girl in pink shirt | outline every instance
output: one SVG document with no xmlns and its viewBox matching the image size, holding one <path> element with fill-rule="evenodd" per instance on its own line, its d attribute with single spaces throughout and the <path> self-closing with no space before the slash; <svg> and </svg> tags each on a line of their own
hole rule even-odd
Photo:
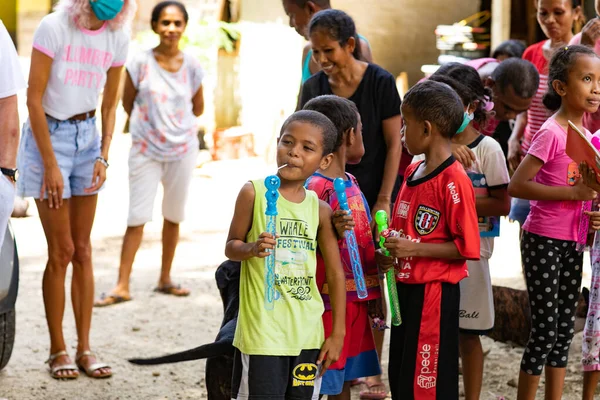
<svg viewBox="0 0 600 400">
<path fill-rule="evenodd" d="M 544 105 L 556 113 L 547 120 L 533 138 L 528 153 L 515 172 L 508 189 L 511 196 L 531 200 L 531 210 L 524 225 L 521 243 L 521 253 L 526 279 L 532 318 L 530 338 L 522 359 L 517 399 L 535 399 L 541 373 L 545 365 L 546 387 L 546 397 L 560 399 L 564 383 L 569 348 L 574 332 L 574 314 L 581 284 L 583 257 L 576 247 L 582 212 L 582 201 L 592 200 L 596 194 L 578 179 L 579 173 L 577 165 L 565 153 L 568 120 L 572 122 L 583 131 L 582 121 L 584 112 L 596 112 L 600 103 L 600 58 L 588 47 L 574 45 L 558 49 L 552 58 L 549 69 L 547 93 L 544 97 Z"/>
</svg>

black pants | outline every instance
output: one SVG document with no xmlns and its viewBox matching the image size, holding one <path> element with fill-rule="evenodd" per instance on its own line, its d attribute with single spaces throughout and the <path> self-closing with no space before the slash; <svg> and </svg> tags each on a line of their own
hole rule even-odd
<svg viewBox="0 0 600 400">
<path fill-rule="evenodd" d="M 402 320 L 402 324 L 391 328 L 389 362 L 389 383 L 393 400 L 417 399 L 434 395 L 436 399 L 457 400 L 459 396 L 458 357 L 460 288 L 458 284 L 434 282 L 426 284 L 397 284 Z"/>
<path fill-rule="evenodd" d="M 568 359 L 568 352 L 574 333 L 575 312 L 580 289 L 582 276 L 583 254 L 576 251 L 576 242 L 570 241 L 558 240 L 523 231 L 521 242 L 521 255 L 524 268 L 532 319 L 530 337 L 524 353 L 520 369 L 530 375 L 541 375 L 544 365 L 560 368 L 566 367 Z"/>
<path fill-rule="evenodd" d="M 317 400 L 321 385 L 320 369 L 316 364 L 321 349 L 304 350 L 297 356 L 268 356 L 243 354 L 236 347 L 234 357 L 232 381 L 232 398 L 239 400 Z"/>
</svg>

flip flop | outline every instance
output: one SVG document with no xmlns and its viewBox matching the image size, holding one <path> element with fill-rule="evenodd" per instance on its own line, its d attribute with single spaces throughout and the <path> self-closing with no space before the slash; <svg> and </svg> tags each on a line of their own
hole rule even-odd
<svg viewBox="0 0 600 400">
<path fill-rule="evenodd" d="M 78 368 L 88 376 L 88 377 L 96 379 L 103 379 L 108 378 L 112 376 L 112 369 L 110 372 L 96 376 L 94 372 L 100 369 L 112 368 L 108 364 L 102 363 L 97 362 L 92 364 L 86 369 L 79 361 L 84 356 L 97 358 L 92 352 L 88 350 L 83 352 L 77 356 L 76 361 Z"/>
<path fill-rule="evenodd" d="M 366 384 L 366 380 L 363 378 L 358 378 L 353 380 L 352 380 L 350 384 L 351 387 L 357 386 L 359 385 Z"/>
<path fill-rule="evenodd" d="M 379 383 L 369 384 L 368 382 L 364 382 L 368 389 L 361 391 L 359 395 L 360 399 L 373 400 L 381 400 L 386 399 L 388 394 L 386 386 L 383 382 Z M 373 392 L 370 390 L 374 388 L 383 388 L 384 392 Z"/>
<path fill-rule="evenodd" d="M 110 294 L 102 293 L 99 300 L 94 303 L 94 307 L 104 307 L 113 305 L 130 301 L 133 299 L 131 297 L 127 297 L 114 294 Z"/>
<path fill-rule="evenodd" d="M 170 295 L 172 295 L 178 297 L 185 297 L 189 295 L 190 293 L 191 292 L 187 289 L 183 288 L 180 284 L 176 285 L 171 285 L 160 287 L 155 287 L 154 292 Z"/>
</svg>

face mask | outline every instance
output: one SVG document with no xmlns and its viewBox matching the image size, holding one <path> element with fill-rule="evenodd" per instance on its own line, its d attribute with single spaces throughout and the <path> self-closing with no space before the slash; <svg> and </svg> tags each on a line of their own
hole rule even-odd
<svg viewBox="0 0 600 400">
<path fill-rule="evenodd" d="M 98 19 L 104 21 L 111 20 L 119 14 L 123 8 L 124 4 L 124 0 L 90 0 L 90 3 L 92 10 Z"/>
<path fill-rule="evenodd" d="M 462 133 L 471 122 L 474 118 L 474 113 L 469 114 L 468 112 L 464 112 L 463 121 L 461 125 L 457 131 L 456 134 L 458 134 Z M 467 108 L 468 109 L 470 108 L 470 104 Z"/>
</svg>

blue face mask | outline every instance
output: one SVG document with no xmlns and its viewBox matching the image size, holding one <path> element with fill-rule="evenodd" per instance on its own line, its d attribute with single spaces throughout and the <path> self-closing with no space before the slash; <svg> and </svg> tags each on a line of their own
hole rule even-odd
<svg viewBox="0 0 600 400">
<path fill-rule="evenodd" d="M 90 3 L 92 10 L 98 19 L 104 21 L 111 20 L 119 14 L 123 8 L 124 4 L 124 0 L 90 0 Z"/>
<path fill-rule="evenodd" d="M 461 125 L 457 131 L 456 134 L 458 134 L 462 133 L 471 122 L 474 118 L 474 114 L 473 113 L 469 114 L 468 112 L 464 112 L 463 121 Z M 470 108 L 470 104 L 467 108 L 468 109 Z"/>
</svg>

